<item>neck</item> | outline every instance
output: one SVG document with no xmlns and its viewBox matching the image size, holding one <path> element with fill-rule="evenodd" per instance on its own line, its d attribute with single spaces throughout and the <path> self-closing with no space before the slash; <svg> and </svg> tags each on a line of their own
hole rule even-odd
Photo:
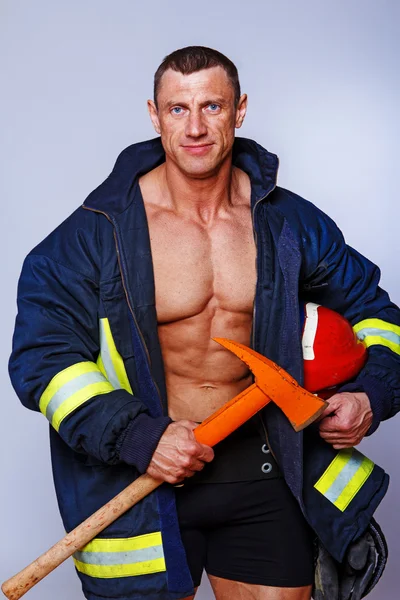
<svg viewBox="0 0 400 600">
<path fill-rule="evenodd" d="M 232 164 L 232 158 L 231 153 L 219 167 L 217 171 L 204 178 L 197 178 L 191 177 L 179 170 L 174 162 L 167 159 L 160 169 L 160 176 L 164 191 L 169 195 L 168 202 L 173 210 L 183 215 L 200 220 L 206 223 L 212 221 L 214 217 L 228 209 L 232 204 L 233 197 L 238 190 L 239 180 L 237 171 Z"/>
</svg>

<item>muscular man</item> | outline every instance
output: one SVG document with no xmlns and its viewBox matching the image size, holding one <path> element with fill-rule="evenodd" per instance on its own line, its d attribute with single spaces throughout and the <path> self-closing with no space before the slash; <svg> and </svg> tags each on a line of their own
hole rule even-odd
<svg viewBox="0 0 400 600">
<path fill-rule="evenodd" d="M 386 489 L 388 479 L 380 468 L 372 466 L 356 490 L 342 489 L 351 500 L 339 511 L 334 498 L 314 485 L 362 437 L 399 409 L 398 347 L 400 312 L 378 286 L 378 269 L 346 245 L 334 223 L 311 204 L 276 185 L 277 158 L 252 141 L 233 137 L 245 118 L 248 97 L 241 95 L 236 68 L 227 57 L 207 48 L 189 47 L 167 56 L 155 75 L 154 100 L 148 102 L 150 117 L 160 138 L 130 147 L 121 154 L 111 175 L 70 218 L 31 252 L 26 261 L 19 287 L 19 310 L 10 367 L 13 383 L 23 403 L 42 412 L 50 420 L 55 483 L 65 527 L 71 529 L 143 471 L 174 486 L 164 485 L 123 516 L 74 557 L 86 598 L 153 599 L 191 598 L 205 568 L 217 599 L 309 600 L 313 578 L 313 546 L 316 534 L 339 561 L 351 540 L 359 537 Z M 295 433 L 277 408 L 270 407 L 213 450 L 195 441 L 194 426 L 251 384 L 251 374 L 242 362 L 211 340 L 221 336 L 251 345 L 283 366 L 301 381 L 302 373 L 298 296 L 332 307 L 349 318 L 370 346 L 370 359 L 359 377 L 331 399 L 323 420 L 304 437 Z M 351 451 L 344 456 L 354 478 L 366 460 Z"/>
</svg>

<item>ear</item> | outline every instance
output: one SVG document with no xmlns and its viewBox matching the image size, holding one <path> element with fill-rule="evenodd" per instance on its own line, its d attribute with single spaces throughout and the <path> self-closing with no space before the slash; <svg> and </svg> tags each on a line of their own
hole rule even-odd
<svg viewBox="0 0 400 600">
<path fill-rule="evenodd" d="M 236 128 L 240 128 L 244 120 L 247 110 L 248 101 L 247 94 L 243 94 L 240 98 L 236 109 L 236 115 L 235 126 Z"/>
<path fill-rule="evenodd" d="M 154 128 L 157 133 L 160 134 L 161 132 L 160 124 L 158 116 L 158 111 L 154 101 L 152 100 L 148 100 L 147 103 L 148 111 Z"/>
</svg>

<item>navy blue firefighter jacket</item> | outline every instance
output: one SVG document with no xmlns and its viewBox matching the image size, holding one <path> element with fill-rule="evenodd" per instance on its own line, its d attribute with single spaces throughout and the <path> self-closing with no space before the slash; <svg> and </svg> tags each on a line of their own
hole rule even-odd
<svg viewBox="0 0 400 600">
<path fill-rule="evenodd" d="M 9 368 L 12 384 L 25 407 L 42 412 L 49 420 L 53 471 L 59 507 L 66 530 L 71 530 L 145 471 L 160 437 L 169 423 L 161 349 L 158 341 L 153 269 L 147 221 L 138 181 L 140 176 L 161 164 L 166 158 L 159 138 L 130 146 L 121 153 L 111 174 L 82 205 L 26 257 L 18 287 L 18 312 Z M 400 408 L 400 311 L 379 286 L 379 268 L 348 246 L 333 221 L 308 201 L 276 185 L 278 158 L 251 140 L 236 137 L 232 162 L 250 176 L 254 234 L 257 248 L 257 278 L 251 346 L 289 371 L 302 384 L 303 371 L 299 301 L 312 301 L 342 313 L 369 347 L 368 361 L 358 377 L 342 389 L 367 392 L 375 415 L 370 434 L 382 420 L 394 415 Z M 387 489 L 388 477 L 382 469 L 355 449 L 337 451 L 322 440 L 314 426 L 296 434 L 280 410 L 271 403 L 262 413 L 269 444 L 289 486 L 313 530 L 334 558 L 342 560 L 348 544 L 363 532 Z M 87 599 L 92 600 L 110 599 L 133 600 L 140 598 L 171 600 L 191 595 L 193 587 L 179 533 L 172 486 L 165 484 L 123 515 L 73 557 Z"/>
</svg>

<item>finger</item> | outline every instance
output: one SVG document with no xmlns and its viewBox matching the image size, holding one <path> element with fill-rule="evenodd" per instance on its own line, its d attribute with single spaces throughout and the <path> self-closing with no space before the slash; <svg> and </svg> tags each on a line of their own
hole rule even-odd
<svg viewBox="0 0 400 600">
<path fill-rule="evenodd" d="M 340 430 L 340 422 L 337 418 L 333 417 L 330 417 L 320 422 L 319 427 L 320 432 L 334 432 Z"/>
<path fill-rule="evenodd" d="M 147 470 L 147 474 L 151 476 L 154 479 L 161 481 L 167 482 L 173 484 L 177 482 L 178 482 L 178 478 L 170 472 L 168 471 L 166 472 L 158 468 L 151 466 L 149 466 Z"/>
<path fill-rule="evenodd" d="M 359 442 L 358 438 L 351 437 L 331 436 L 327 436 L 321 435 L 321 438 L 325 440 L 328 443 L 332 445 L 340 445 L 344 447 L 351 447 L 355 445 Z"/>
<path fill-rule="evenodd" d="M 323 431 L 336 431 L 343 434 L 348 435 L 356 435 L 362 429 L 359 424 L 354 422 L 350 419 L 349 419 L 348 415 L 343 414 L 341 415 L 336 415 L 328 418 L 320 423 L 319 429 Z"/>
<path fill-rule="evenodd" d="M 345 438 L 337 436 L 332 438 L 333 437 L 327 437 L 321 436 L 324 441 L 334 446 L 341 445 L 339 446 L 346 447 L 351 447 L 359 443 L 357 439 L 353 438 Z"/>
<path fill-rule="evenodd" d="M 347 433 L 342 432 L 344 431 L 320 431 L 320 435 L 324 440 L 328 440 L 331 442 L 349 442 L 349 441 L 358 439 L 358 436 L 353 434 Z"/>
<path fill-rule="evenodd" d="M 333 403 L 329 403 L 328 401 L 328 403 L 322 414 L 323 419 L 324 418 L 336 412 L 338 408 L 338 406 Z"/>
<path fill-rule="evenodd" d="M 198 454 L 198 458 L 203 461 L 208 463 L 212 461 L 214 457 L 214 453 L 213 449 L 209 446 L 202 444 L 198 444 L 201 448 L 201 452 Z"/>
<path fill-rule="evenodd" d="M 185 474 L 185 478 L 189 478 L 194 476 L 198 471 L 196 470 L 187 470 L 187 472 Z"/>
<path fill-rule="evenodd" d="M 204 468 L 205 464 L 205 462 L 200 460 L 194 460 L 189 467 L 189 469 L 195 472 L 199 472 L 200 471 Z"/>
<path fill-rule="evenodd" d="M 337 436 L 321 436 L 324 440 L 331 444 L 343 444 L 354 445 L 357 441 L 358 443 L 358 438 L 353 437 L 339 436 L 335 435 Z"/>
<path fill-rule="evenodd" d="M 188 478 L 192 477 L 195 473 L 197 471 L 194 471 L 190 468 L 183 468 L 179 469 L 173 473 L 169 473 L 166 477 L 165 479 L 170 483 L 174 484 L 179 483 L 183 481 Z"/>
<path fill-rule="evenodd" d="M 320 436 L 325 439 L 329 438 L 331 440 L 343 440 L 347 441 L 357 439 L 362 439 L 362 434 L 358 431 L 344 430 L 339 428 L 333 431 L 329 430 L 328 431 L 324 430 L 320 430 Z"/>
<path fill-rule="evenodd" d="M 331 444 L 334 449 L 337 450 L 343 450 L 347 449 L 352 448 L 356 445 L 352 443 L 334 443 L 336 444 Z"/>
</svg>

